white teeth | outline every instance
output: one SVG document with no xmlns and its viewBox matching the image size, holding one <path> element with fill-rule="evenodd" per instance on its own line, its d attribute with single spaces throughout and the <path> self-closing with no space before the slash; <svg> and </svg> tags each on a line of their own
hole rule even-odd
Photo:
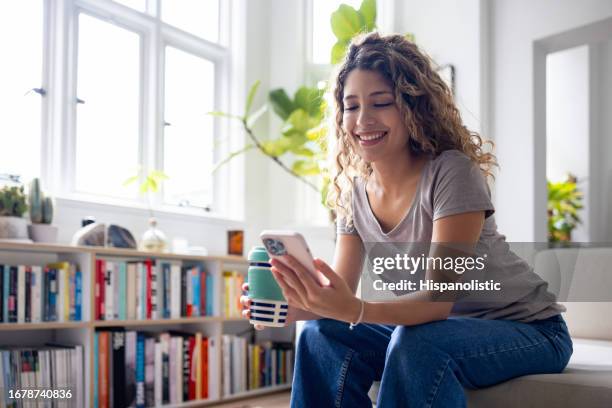
<svg viewBox="0 0 612 408">
<path fill-rule="evenodd" d="M 378 132 L 380 133 L 363 134 L 359 134 L 358 136 L 361 140 L 368 141 L 377 139 L 382 137 L 387 133 L 385 132 Z"/>
</svg>

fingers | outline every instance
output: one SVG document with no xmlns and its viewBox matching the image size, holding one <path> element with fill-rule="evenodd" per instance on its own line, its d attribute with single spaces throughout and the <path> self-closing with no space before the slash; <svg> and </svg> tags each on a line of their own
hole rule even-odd
<svg viewBox="0 0 612 408">
<path fill-rule="evenodd" d="M 320 271 L 327 278 L 328 282 L 326 282 L 327 286 L 330 283 L 335 284 L 337 281 L 338 276 L 332 268 L 326 263 L 322 260 L 317 258 L 314 261 L 315 266 L 319 272 Z"/>
<path fill-rule="evenodd" d="M 246 283 L 243 283 L 241 288 L 242 288 L 243 291 L 247 291 L 249 290 L 249 286 L 248 282 L 244 282 Z"/>
<path fill-rule="evenodd" d="M 302 294 L 299 293 L 287 283 L 285 277 L 282 275 L 273 267 L 271 270 L 277 282 L 281 288 L 283 295 L 290 305 L 294 305 L 301 308 L 305 308 L 304 302 L 302 298 Z"/>
<path fill-rule="evenodd" d="M 288 285 L 292 287 L 299 294 L 305 296 L 309 287 L 306 279 L 302 277 L 303 273 L 297 269 L 302 266 L 297 263 L 292 263 L 288 256 L 286 260 L 287 264 L 283 262 L 276 260 L 272 260 L 272 271 L 276 270 L 284 279 Z"/>
</svg>

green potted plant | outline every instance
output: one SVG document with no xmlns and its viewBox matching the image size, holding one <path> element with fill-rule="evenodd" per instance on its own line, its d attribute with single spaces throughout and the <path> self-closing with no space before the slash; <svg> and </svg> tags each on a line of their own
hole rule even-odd
<svg viewBox="0 0 612 408">
<path fill-rule="evenodd" d="M 17 240 L 28 241 L 27 221 L 23 216 L 27 209 L 26 197 L 23 186 L 5 186 L 0 191 L 0 239 L 7 240 Z"/>
<path fill-rule="evenodd" d="M 582 200 L 584 194 L 578 189 L 576 176 L 569 174 L 566 181 L 558 182 L 547 181 L 548 189 L 548 203 L 547 207 L 548 215 L 548 238 L 550 243 L 559 243 L 570 242 L 572 231 L 582 222 L 577 212 L 583 208 Z"/>
<path fill-rule="evenodd" d="M 54 207 L 52 198 L 45 195 L 40 186 L 40 180 L 35 178 L 30 182 L 29 195 L 29 211 L 31 223 L 28 228 L 29 234 L 33 241 L 38 242 L 57 243 L 58 227 L 51 225 L 53 219 Z"/>
</svg>

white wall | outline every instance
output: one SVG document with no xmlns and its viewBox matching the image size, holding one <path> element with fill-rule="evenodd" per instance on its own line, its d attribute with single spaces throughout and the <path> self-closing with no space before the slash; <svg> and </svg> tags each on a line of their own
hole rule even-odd
<svg viewBox="0 0 612 408">
<path fill-rule="evenodd" d="M 595 96 L 598 109 L 596 130 L 600 143 L 598 147 L 597 166 L 599 178 L 596 189 L 599 193 L 595 215 L 595 219 L 591 226 L 593 240 L 600 242 L 612 242 L 612 159 L 612 114 L 612 59 L 612 40 L 592 46 L 593 52 L 597 54 L 596 62 L 598 67 L 593 74 L 597 79 L 598 86 L 595 87 L 598 92 Z"/>
<path fill-rule="evenodd" d="M 589 232 L 589 213 L 590 209 L 589 194 L 590 145 L 589 122 L 589 112 L 591 108 L 589 101 L 589 47 L 585 45 L 549 54 L 547 58 L 546 67 L 546 179 L 557 182 L 565 181 L 568 172 L 577 177 L 580 189 L 584 194 L 584 209 L 578 213 L 584 222 L 572 232 L 572 240 L 578 242 L 586 242 L 590 241 Z"/>
<path fill-rule="evenodd" d="M 396 16 L 395 27 L 397 32 L 414 34 L 416 43 L 437 63 L 441 65 L 449 63 L 455 65 L 456 87 L 456 100 L 461 112 L 462 117 L 467 127 L 478 132 L 486 131 L 486 116 L 483 112 L 482 87 L 485 81 L 482 66 L 486 61 L 488 49 L 481 47 L 481 36 L 488 26 L 481 24 L 481 13 L 486 13 L 486 3 L 479 0 L 407 0 L 396 2 Z"/>
<path fill-rule="evenodd" d="M 612 2 L 605 0 L 541 0 L 536 2 L 528 0 L 495 0 L 490 3 L 491 27 L 491 129 L 496 142 L 501 171 L 496 182 L 496 217 L 500 230 L 512 241 L 531 241 L 535 239 L 535 217 L 545 217 L 546 213 L 535 215 L 534 170 L 534 139 L 545 135 L 534 135 L 533 96 L 533 44 L 535 40 L 612 16 Z"/>
</svg>

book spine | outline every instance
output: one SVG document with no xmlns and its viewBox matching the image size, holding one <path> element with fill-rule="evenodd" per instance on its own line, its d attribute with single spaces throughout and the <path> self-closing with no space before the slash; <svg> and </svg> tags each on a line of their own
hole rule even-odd
<svg viewBox="0 0 612 408">
<path fill-rule="evenodd" d="M 126 374 L 125 379 L 126 385 L 125 389 L 126 401 L 126 407 L 135 407 L 136 401 L 136 374 L 137 334 L 135 331 L 127 331 L 125 338 L 125 370 Z"/>
<path fill-rule="evenodd" d="M 113 262 L 106 261 L 105 275 L 105 320 L 113 320 L 114 306 L 113 301 L 114 301 L 113 278 Z"/>
<path fill-rule="evenodd" d="M 187 293 L 186 270 L 185 268 L 181 268 L 180 281 L 180 295 L 181 309 L 180 315 L 183 316 L 187 316 Z"/>
<path fill-rule="evenodd" d="M 75 275 L 75 321 L 82 321 L 83 297 L 83 284 L 82 273 L 80 269 L 77 269 Z"/>
<path fill-rule="evenodd" d="M 105 292 L 106 286 L 105 282 L 106 272 L 106 262 L 103 258 L 100 261 L 100 269 L 98 270 L 99 288 L 99 319 L 104 321 L 106 314 L 105 306 L 106 290 Z"/>
<path fill-rule="evenodd" d="M 32 300 L 32 272 L 30 266 L 25 266 L 24 274 L 25 286 L 25 294 L 24 298 L 25 302 L 24 303 L 25 307 L 24 316 L 24 322 L 31 322 Z"/>
<path fill-rule="evenodd" d="M 189 401 L 189 392 L 190 370 L 190 364 L 189 341 L 189 337 L 184 337 L 181 339 L 182 341 L 182 395 L 183 401 Z"/>
<path fill-rule="evenodd" d="M 145 404 L 147 407 L 151 407 L 155 405 L 155 339 L 152 337 L 147 337 L 145 340 Z"/>
<path fill-rule="evenodd" d="M 10 282 L 10 265 L 3 265 L 3 276 L 2 278 L 4 282 L 3 289 L 3 322 L 10 322 L 9 317 L 9 304 Z"/>
<path fill-rule="evenodd" d="M 118 318 L 124 321 L 127 317 L 126 308 L 127 299 L 127 266 L 125 262 L 118 263 L 119 267 L 119 309 Z"/>
<path fill-rule="evenodd" d="M 99 333 L 99 381 L 98 385 L 99 391 L 99 404 L 100 408 L 105 408 L 109 407 L 109 386 L 108 382 L 109 374 L 108 370 L 109 354 L 109 349 L 108 332 L 103 331 Z"/>
<path fill-rule="evenodd" d="M 207 316 L 208 314 L 206 307 L 206 273 L 203 267 L 202 266 L 199 272 L 200 276 L 200 315 L 203 316 Z"/>
<path fill-rule="evenodd" d="M 148 259 L 145 261 L 146 269 L 146 319 L 151 319 L 152 313 L 152 267 L 151 260 Z"/>
<path fill-rule="evenodd" d="M 99 405 L 99 355 L 100 351 L 99 342 L 99 332 L 94 332 L 93 359 L 93 396 L 94 408 L 97 408 Z"/>
<path fill-rule="evenodd" d="M 145 353 L 144 334 L 140 333 L 137 333 L 136 352 L 136 408 L 144 408 L 145 404 Z"/>
<path fill-rule="evenodd" d="M 112 348 L 113 352 L 112 356 L 113 360 L 113 406 L 115 407 L 126 406 L 126 374 L 124 369 L 125 365 L 125 331 L 112 331 Z"/>
<path fill-rule="evenodd" d="M 191 271 L 192 283 L 192 291 L 193 295 L 192 304 L 192 316 L 200 316 L 200 282 L 199 269 L 194 266 Z"/>
<path fill-rule="evenodd" d="M 151 280 L 150 278 L 150 297 L 151 319 L 159 319 L 158 312 L 158 285 L 157 266 L 154 264 L 149 266 Z"/>
<path fill-rule="evenodd" d="M 57 306 L 58 300 L 58 289 L 57 269 L 51 268 L 49 272 L 49 280 L 50 278 L 49 285 L 50 288 L 49 293 L 49 317 L 50 321 L 58 321 L 58 310 Z"/>
<path fill-rule="evenodd" d="M 23 265 L 18 265 L 17 288 L 17 323 L 25 323 L 25 266 Z"/>
<path fill-rule="evenodd" d="M 170 318 L 171 316 L 170 306 L 171 296 L 170 270 L 170 264 L 164 262 L 163 267 L 163 271 L 164 293 L 164 304 L 163 302 L 164 311 L 163 318 Z"/>
</svg>

